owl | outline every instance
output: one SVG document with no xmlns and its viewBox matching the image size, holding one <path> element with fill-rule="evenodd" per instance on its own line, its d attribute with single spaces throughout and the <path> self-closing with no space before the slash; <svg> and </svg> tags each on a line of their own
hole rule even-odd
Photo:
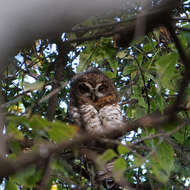
<svg viewBox="0 0 190 190">
<path fill-rule="evenodd" d="M 69 113 L 70 117 L 73 119 L 75 124 L 92 136 L 104 135 L 108 130 L 117 128 L 122 124 L 123 119 L 121 109 L 118 103 L 118 95 L 113 83 L 106 75 L 97 69 L 93 68 L 88 70 L 87 71 L 76 76 L 73 80 L 71 84 L 70 98 Z M 102 169 L 98 170 L 96 175 L 98 180 L 99 181 L 106 184 L 106 189 L 114 189 L 116 183 L 113 181 L 112 174 L 113 162 L 111 161 L 103 166 Z"/>
<path fill-rule="evenodd" d="M 106 75 L 97 69 L 91 68 L 85 72 L 78 75 L 74 78 L 71 84 L 70 97 L 69 113 L 70 117 L 74 120 L 74 123 L 82 128 L 91 135 L 102 135 L 110 129 L 116 128 L 120 126 L 122 122 L 123 118 L 122 116 L 121 109 L 118 103 L 118 95 L 113 83 Z"/>
</svg>

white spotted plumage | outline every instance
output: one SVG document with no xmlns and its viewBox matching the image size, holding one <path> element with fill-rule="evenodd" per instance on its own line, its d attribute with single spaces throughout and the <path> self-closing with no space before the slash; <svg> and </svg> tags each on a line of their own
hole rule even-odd
<svg viewBox="0 0 190 190">
<path fill-rule="evenodd" d="M 99 114 L 100 119 L 102 123 L 102 125 L 104 129 L 105 130 L 111 128 L 118 128 L 122 123 L 123 117 L 122 115 L 120 106 L 118 104 L 115 104 L 111 105 L 107 105 L 100 109 Z"/>
<path fill-rule="evenodd" d="M 82 115 L 84 126 L 87 132 L 93 135 L 99 135 L 103 134 L 109 130 L 109 129 L 119 127 L 119 125 L 123 122 L 121 122 L 123 118 L 121 112 L 120 106 L 118 104 L 108 105 L 105 106 L 98 111 L 91 105 L 85 104 L 81 106 L 80 107 L 80 112 Z"/>
<path fill-rule="evenodd" d="M 81 106 L 80 107 L 80 111 L 83 116 L 83 118 L 84 126 L 86 130 L 89 134 L 94 135 L 102 134 L 103 132 L 103 130 L 102 125 L 100 120 L 98 111 L 91 105 L 86 104 Z"/>
</svg>

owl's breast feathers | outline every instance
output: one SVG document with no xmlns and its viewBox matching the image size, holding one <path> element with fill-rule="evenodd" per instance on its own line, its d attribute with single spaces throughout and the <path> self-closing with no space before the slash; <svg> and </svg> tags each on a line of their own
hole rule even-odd
<svg viewBox="0 0 190 190">
<path fill-rule="evenodd" d="M 95 103 L 94 101 L 94 105 L 96 108 L 98 110 L 107 105 L 117 104 L 118 100 L 117 99 L 117 95 L 115 94 L 110 95 L 105 97 L 99 98 Z"/>
</svg>

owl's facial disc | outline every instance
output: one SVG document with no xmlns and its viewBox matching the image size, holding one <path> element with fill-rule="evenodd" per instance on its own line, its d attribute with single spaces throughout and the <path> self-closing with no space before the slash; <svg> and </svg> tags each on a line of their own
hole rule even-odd
<svg viewBox="0 0 190 190">
<path fill-rule="evenodd" d="M 83 82 L 79 84 L 78 89 L 79 87 L 79 92 L 84 95 L 88 97 L 91 95 L 92 87 L 89 83 Z"/>
<path fill-rule="evenodd" d="M 101 82 L 99 85 L 98 83 L 96 87 L 95 88 L 95 94 L 97 98 L 100 98 L 105 96 L 106 94 L 107 87 L 103 84 Z"/>
<path fill-rule="evenodd" d="M 89 98 L 94 102 L 96 102 L 98 99 L 103 97 L 106 96 L 107 86 L 101 83 L 97 84 L 95 88 L 90 84 L 86 82 L 81 82 L 78 87 L 79 88 L 79 92 L 83 95 Z"/>
</svg>

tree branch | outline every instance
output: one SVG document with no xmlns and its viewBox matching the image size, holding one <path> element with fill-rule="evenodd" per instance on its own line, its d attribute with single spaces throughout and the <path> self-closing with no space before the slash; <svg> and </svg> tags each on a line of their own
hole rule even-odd
<svg viewBox="0 0 190 190">
<path fill-rule="evenodd" d="M 66 43 L 75 43 L 79 44 L 88 41 L 97 40 L 103 37 L 110 37 L 114 36 L 114 38 L 116 42 L 116 44 L 121 44 L 119 43 L 121 36 L 125 35 L 127 39 L 125 39 L 126 41 L 125 46 L 127 46 L 133 39 L 135 33 L 137 22 L 141 21 L 146 20 L 146 23 L 143 23 L 147 26 L 144 26 L 145 30 L 143 34 L 138 32 L 138 36 L 135 36 L 135 38 L 145 35 L 150 32 L 156 27 L 157 27 L 163 24 L 164 26 L 168 19 L 171 22 L 170 18 L 171 10 L 177 6 L 179 2 L 177 0 L 173 1 L 172 0 L 168 0 L 160 5 L 161 6 L 146 11 L 146 12 L 137 17 L 133 17 L 124 21 L 105 24 L 104 24 L 107 29 L 102 32 L 97 32 L 95 35 L 87 37 L 83 37 L 70 40 L 63 42 Z M 100 28 L 102 28 L 102 25 L 92 26 L 94 27 L 76 29 L 72 30 L 75 32 L 85 31 L 88 31 Z M 112 27 L 112 31 L 110 33 L 110 28 L 108 27 Z"/>
<path fill-rule="evenodd" d="M 173 113 L 171 113 L 171 118 L 173 118 L 176 113 L 179 109 L 179 105 L 180 107 L 182 103 L 183 103 L 185 95 L 185 90 L 187 89 L 190 79 L 190 60 L 186 54 L 185 55 L 185 51 L 180 42 L 175 32 L 173 25 L 169 22 L 164 26 L 169 29 L 169 31 L 173 39 L 180 56 L 183 64 L 184 64 L 185 68 L 185 70 L 183 78 L 180 85 L 178 94 L 176 99 L 173 105 L 173 110 L 172 108 Z"/>
<path fill-rule="evenodd" d="M 71 45 L 68 43 L 63 46 L 58 47 L 59 51 L 59 55 L 55 63 L 55 82 L 53 84 L 52 88 L 52 92 L 57 89 L 60 85 L 60 83 L 62 80 L 63 73 L 68 60 L 68 54 L 71 50 Z M 52 121 L 54 117 L 55 112 L 58 101 L 58 93 L 55 93 L 49 100 L 47 111 L 47 116 L 48 120 Z"/>
<path fill-rule="evenodd" d="M 188 123 L 190 122 L 190 120 L 186 120 L 188 121 L 183 122 L 175 129 L 166 133 L 164 132 L 165 133 L 160 133 L 153 135 L 147 136 L 132 142 L 132 144 L 137 144 L 142 142 L 146 140 L 149 140 L 154 138 L 163 137 L 167 137 L 172 135 L 176 133 L 181 129 Z"/>
<path fill-rule="evenodd" d="M 50 143 L 44 144 L 39 145 L 37 151 L 27 152 L 29 153 L 24 153 L 14 160 L 4 159 L 6 158 L 1 157 L 0 160 L 0 166 L 1 170 L 0 173 L 0 179 L 7 176 L 14 174 L 19 171 L 27 167 L 32 164 L 36 163 L 40 160 L 42 160 L 46 159 L 52 155 L 53 153 L 57 153 L 62 152 L 65 148 L 69 148 L 76 147 L 86 142 L 87 143 L 93 139 L 94 139 L 94 137 L 83 133 L 84 134 L 79 134 L 71 139 L 67 141 L 63 141 L 62 143 L 58 144 L 54 144 Z M 168 117 L 165 113 L 165 115 L 161 115 L 161 113 L 157 111 L 142 118 L 135 121 L 127 121 L 125 122 L 120 126 L 116 129 L 115 128 L 111 130 L 111 129 L 107 131 L 103 134 L 104 137 L 113 138 L 114 138 L 125 135 L 129 131 L 138 129 L 140 127 L 144 128 L 149 127 L 153 127 L 153 128 L 165 123 L 168 122 Z"/>
<path fill-rule="evenodd" d="M 0 156 L 4 157 L 7 152 L 7 143 L 6 138 L 4 133 L 5 121 L 5 113 L 2 107 L 0 105 Z M 0 93 L 0 104 L 3 104 L 3 98 L 1 94 L 1 91 Z"/>
<path fill-rule="evenodd" d="M 39 185 L 36 190 L 42 190 L 47 189 L 48 184 L 50 175 L 51 175 L 51 171 L 50 164 L 52 158 L 51 156 L 49 157 L 45 160 L 44 166 L 45 166 L 42 179 L 41 180 Z"/>
</svg>

